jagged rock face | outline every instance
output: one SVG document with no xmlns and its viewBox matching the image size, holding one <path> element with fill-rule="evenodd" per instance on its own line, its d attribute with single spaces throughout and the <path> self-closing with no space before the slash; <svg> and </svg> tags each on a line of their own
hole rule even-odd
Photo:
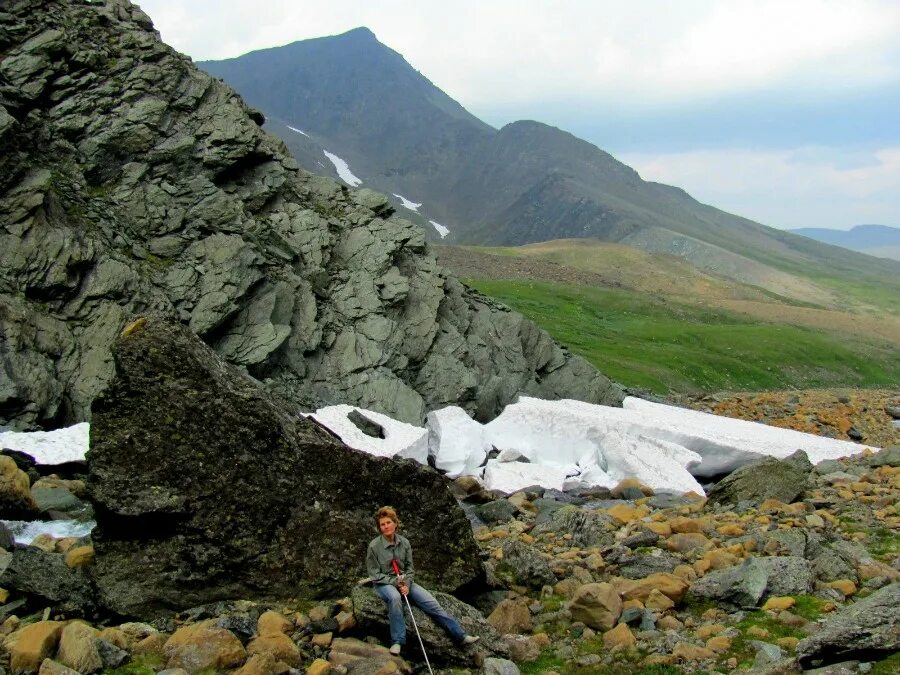
<svg viewBox="0 0 900 675">
<path fill-rule="evenodd" d="M 394 216 L 387 199 L 369 190 L 351 191 L 333 181 L 300 171 L 281 143 L 258 128 L 263 119 L 225 85 L 196 69 L 190 60 L 162 44 L 147 15 L 123 0 L 86 3 L 12 0 L 0 14 L 0 348 L 0 424 L 50 426 L 88 419 L 91 402 L 114 374 L 109 345 L 129 317 L 149 310 L 182 321 L 223 356 L 292 401 L 308 407 L 344 402 L 379 410 L 409 422 L 420 422 L 426 409 L 457 403 L 484 420 L 493 416 L 520 391 L 548 398 L 567 397 L 617 405 L 621 390 L 581 359 L 568 354 L 531 323 L 473 293 L 438 267 L 418 226 Z"/>
<path fill-rule="evenodd" d="M 452 591 L 480 574 L 478 551 L 467 519 L 455 501 L 444 479 L 435 471 L 412 462 L 377 458 L 349 449 L 311 421 L 292 414 L 255 381 L 232 368 L 184 326 L 152 319 L 142 322 L 115 344 L 116 379 L 94 403 L 88 487 L 96 509 L 97 527 L 92 535 L 96 556 L 92 572 L 102 606 L 119 614 L 145 618 L 226 598 L 255 597 L 283 598 L 345 593 L 365 572 L 365 550 L 376 531 L 373 516 L 379 505 L 393 504 L 403 517 L 404 531 L 415 547 L 418 577 L 434 588 Z"/>
</svg>

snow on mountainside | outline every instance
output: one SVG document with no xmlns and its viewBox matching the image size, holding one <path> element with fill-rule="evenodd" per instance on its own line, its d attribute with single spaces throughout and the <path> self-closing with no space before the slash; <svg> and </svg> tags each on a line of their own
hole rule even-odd
<svg viewBox="0 0 900 675">
<path fill-rule="evenodd" d="M 235 87 L 248 102 L 265 112 L 271 130 L 281 135 L 302 166 L 320 172 L 306 139 L 286 128 L 281 120 L 303 120 L 303 128 L 319 142 L 336 150 L 377 191 L 416 196 L 428 235 L 458 244 L 514 245 L 565 238 L 593 238 L 682 257 L 698 268 L 806 302 L 830 304 L 829 291 L 814 282 L 826 268 L 829 276 L 882 279 L 899 276 L 896 262 L 841 251 L 701 204 L 678 188 L 643 180 L 636 171 L 589 142 L 538 121 L 517 121 L 496 130 L 469 113 L 365 28 L 254 52 L 232 59 L 198 64 Z M 449 231 L 427 227 L 428 221 L 450 224 Z"/>
</svg>

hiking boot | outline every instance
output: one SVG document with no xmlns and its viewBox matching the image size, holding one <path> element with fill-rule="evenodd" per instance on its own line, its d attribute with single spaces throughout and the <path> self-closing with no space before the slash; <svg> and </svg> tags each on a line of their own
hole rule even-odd
<svg viewBox="0 0 900 675">
<path fill-rule="evenodd" d="M 480 636 L 474 635 L 466 634 L 463 638 L 460 643 L 463 646 L 468 646 L 474 644 L 480 640 Z"/>
<path fill-rule="evenodd" d="M 392 645 L 389 649 L 390 654 L 394 656 L 398 656 L 400 654 L 401 650 L 401 645 L 397 643 L 393 644 Z"/>
</svg>

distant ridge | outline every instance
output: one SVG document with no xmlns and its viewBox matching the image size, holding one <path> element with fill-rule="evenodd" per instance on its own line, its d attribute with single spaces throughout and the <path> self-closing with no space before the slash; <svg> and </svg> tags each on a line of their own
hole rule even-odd
<svg viewBox="0 0 900 675">
<path fill-rule="evenodd" d="M 821 277 L 823 267 L 831 277 L 900 278 L 900 264 L 844 251 L 701 204 L 681 189 L 643 180 L 638 173 L 599 148 L 564 131 L 536 121 L 517 121 L 497 130 L 477 119 L 366 29 L 358 28 L 341 35 L 313 39 L 255 52 L 234 59 L 203 62 L 198 65 L 229 83 L 267 116 L 269 129 L 281 136 L 305 169 L 338 177 L 323 154 L 325 149 L 345 160 L 363 185 L 422 205 L 417 212 L 406 210 L 398 197 L 395 202 L 401 214 L 422 223 L 432 241 L 440 239 L 430 220 L 449 228 L 446 243 L 516 245 L 562 238 L 593 238 L 679 256 L 705 271 L 734 279 L 807 302 L 828 303 L 831 294 L 803 277 Z"/>
<path fill-rule="evenodd" d="M 801 228 L 789 230 L 790 232 L 829 244 L 868 254 L 874 256 L 900 260 L 900 228 L 877 224 L 864 224 L 855 226 L 849 230 L 838 230 L 823 228 Z"/>
</svg>

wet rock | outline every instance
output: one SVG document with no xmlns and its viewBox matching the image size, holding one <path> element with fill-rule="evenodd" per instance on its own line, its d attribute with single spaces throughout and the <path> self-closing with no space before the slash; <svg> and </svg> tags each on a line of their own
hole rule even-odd
<svg viewBox="0 0 900 675">
<path fill-rule="evenodd" d="M 253 381 L 227 365 L 184 327 L 151 318 L 133 325 L 115 344 L 116 379 L 94 406 L 88 485 L 97 508 L 97 527 L 93 534 L 96 559 L 91 572 L 105 607 L 120 614 L 148 618 L 223 598 L 340 593 L 364 575 L 365 548 L 374 534 L 371 505 L 393 504 L 403 516 L 405 535 L 413 542 L 419 578 L 440 588 L 456 588 L 480 573 L 477 550 L 467 520 L 439 474 L 418 464 L 378 458 L 347 449 L 313 423 L 296 415 Z M 297 532 L 304 532 L 305 547 L 296 546 Z"/>
</svg>

